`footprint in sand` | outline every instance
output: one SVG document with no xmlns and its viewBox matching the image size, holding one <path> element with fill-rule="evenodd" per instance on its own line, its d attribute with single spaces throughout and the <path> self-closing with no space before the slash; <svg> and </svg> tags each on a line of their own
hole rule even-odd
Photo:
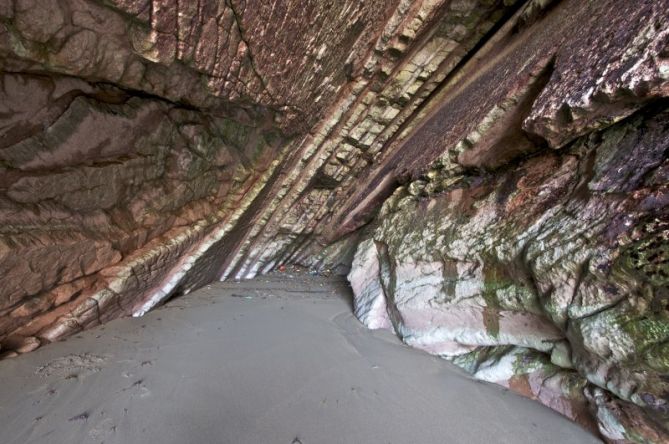
<svg viewBox="0 0 669 444">
<path fill-rule="evenodd" d="M 98 442 L 110 437 L 116 432 L 117 427 L 112 418 L 107 418 L 103 419 L 94 426 L 89 432 L 89 436 L 94 440 Z"/>
<path fill-rule="evenodd" d="M 87 422 L 87 421 L 89 417 L 89 413 L 88 412 L 84 412 L 82 413 L 74 416 L 68 419 L 69 422 Z"/>
<path fill-rule="evenodd" d="M 141 398 L 145 398 L 151 395 L 151 391 L 145 386 L 143 378 L 135 382 L 129 387 L 122 390 L 122 392 L 130 392 L 130 397 L 132 398 L 137 397 Z"/>
</svg>

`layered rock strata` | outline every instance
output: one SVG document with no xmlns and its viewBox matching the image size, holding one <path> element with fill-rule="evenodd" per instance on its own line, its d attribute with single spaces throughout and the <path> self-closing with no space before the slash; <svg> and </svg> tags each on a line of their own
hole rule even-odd
<svg viewBox="0 0 669 444">
<path fill-rule="evenodd" d="M 432 184 L 445 180 L 437 175 L 425 183 L 413 182 L 399 189 L 385 202 L 374 230 L 359 244 L 350 278 L 355 294 L 355 313 L 369 328 L 391 328 L 408 344 L 454 361 L 480 379 L 502 384 L 536 399 L 575 420 L 590 426 L 594 408 L 601 433 L 611 441 L 623 440 L 655 442 L 666 440 L 667 391 L 669 322 L 668 302 L 669 188 L 667 183 L 669 138 L 669 102 L 657 108 L 648 109 L 602 131 L 583 136 L 559 152 L 544 152 L 513 164 L 496 173 L 466 173 L 451 177 L 443 192 L 429 193 Z"/>
<path fill-rule="evenodd" d="M 669 238 L 668 149 L 669 114 L 667 62 L 668 27 L 667 6 L 654 3 L 613 5 L 561 2 L 550 7 L 533 25 L 522 19 L 522 12 L 499 31 L 468 65 L 435 96 L 406 136 L 388 145 L 388 160 L 374 168 L 348 195 L 348 204 L 324 231 L 330 240 L 366 223 L 349 277 L 356 295 L 355 307 L 358 318 L 371 328 L 391 328 L 408 344 L 451 360 L 480 379 L 502 384 L 541 402 L 596 430 L 609 442 L 667 442 L 668 408 L 665 345 L 669 331 L 667 247 Z M 375 218 L 369 195 L 392 193 Z M 566 23 L 582 23 L 584 35 L 567 32 Z"/>
<path fill-rule="evenodd" d="M 599 432 L 609 441 L 661 442 L 666 440 L 668 315 L 667 308 L 668 183 L 669 1 L 499 0 L 268 1 L 245 0 L 0 0 L 0 354 L 11 357 L 122 315 L 140 315 L 164 301 L 217 279 L 246 278 L 291 262 L 334 271 L 349 269 L 358 317 L 371 328 L 391 328 L 408 343 L 456 362 L 479 379 L 500 383 L 536 399 Z"/>
<path fill-rule="evenodd" d="M 397 11 L 396 0 L 368 5 L 357 2 L 276 3 L 215 1 L 196 3 L 166 1 L 102 2 L 67 0 L 3 1 L 0 8 L 0 58 L 3 124 L 0 139 L 0 197 L 2 216 L 0 267 L 3 283 L 0 298 L 2 348 L 8 353 L 23 352 L 120 315 L 140 314 L 165 299 L 221 277 L 221 265 L 233 255 L 236 239 L 248 229 L 265 201 L 271 199 L 269 187 L 276 180 L 294 141 L 321 119 L 353 78 L 363 71 L 384 26 L 394 17 L 385 39 L 390 38 L 408 10 Z M 295 35 L 307 22 L 309 32 Z"/>
<path fill-rule="evenodd" d="M 332 188 L 337 180 L 320 172 L 327 156 L 341 156 L 351 146 L 341 143 L 353 127 L 373 138 L 385 129 L 386 140 L 490 29 L 521 4 L 507 5 L 500 1 L 462 2 L 431 1 L 343 2 L 258 2 L 214 1 L 195 4 L 165 1 L 4 0 L 0 9 L 0 67 L 2 74 L 3 129 L 0 141 L 2 222 L 0 267 L 2 275 L 0 342 L 8 355 L 28 350 L 121 315 L 140 315 L 164 300 L 219 278 L 249 276 L 289 260 L 286 252 L 305 239 L 331 205 Z M 359 167 L 339 172 L 352 182 L 355 172 L 372 160 L 356 149 L 346 156 Z"/>
</svg>

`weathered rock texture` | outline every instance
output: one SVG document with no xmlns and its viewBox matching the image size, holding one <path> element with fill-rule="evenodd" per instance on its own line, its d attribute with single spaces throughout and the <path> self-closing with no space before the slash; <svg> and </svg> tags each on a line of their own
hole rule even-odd
<svg viewBox="0 0 669 444">
<path fill-rule="evenodd" d="M 327 231 L 340 234 L 369 220 L 369 195 L 395 189 L 361 239 L 349 277 L 355 293 L 355 313 L 369 328 L 391 328 L 408 344 L 449 359 L 481 379 L 501 384 L 527 395 L 598 431 L 610 442 L 667 442 L 669 438 L 669 353 L 669 267 L 669 101 L 660 99 L 669 95 L 669 18 L 661 2 L 612 7 L 601 2 L 560 2 L 534 24 L 513 19 L 478 52 L 482 58 L 462 67 L 462 76 L 446 84 L 404 139 L 388 146 L 388 162 L 378 164 L 348 195 L 349 203 Z M 586 36 L 567 31 L 575 23 L 582 24 Z"/>
<path fill-rule="evenodd" d="M 3 118 L 0 139 L 0 197 L 2 225 L 0 233 L 0 269 L 2 274 L 0 339 L 5 350 L 27 350 L 120 315 L 141 314 L 163 300 L 219 278 L 251 275 L 288 260 L 289 253 L 307 238 L 332 204 L 333 187 L 345 176 L 349 183 L 373 158 L 343 140 L 383 138 L 387 140 L 457 64 L 512 8 L 501 1 L 471 2 L 422 1 L 264 2 L 218 1 L 192 2 L 157 1 L 2 0 L 0 11 L 0 60 Z M 339 177 L 322 172 L 329 157 Z"/>
<path fill-rule="evenodd" d="M 669 338 L 667 251 L 669 236 L 669 188 L 666 181 L 669 140 L 669 106 L 640 113 L 605 130 L 582 137 L 562 151 L 542 153 L 491 174 L 467 172 L 453 178 L 441 193 L 417 197 L 415 190 L 428 188 L 435 182 L 399 188 L 384 205 L 377 226 L 359 247 L 350 277 L 356 296 L 356 315 L 371 328 L 392 328 L 410 345 L 452 359 L 479 378 L 503 384 L 535 398 L 574 419 L 589 425 L 588 403 L 596 405 L 601 432 L 610 440 L 631 439 L 633 432 L 651 441 L 669 437 L 653 426 L 653 420 L 661 421 L 669 410 L 667 378 L 669 364 L 666 343 Z M 647 424 L 618 415 L 616 408 L 631 402 L 648 411 Z"/>
<path fill-rule="evenodd" d="M 0 10 L 0 50 L 2 126 L 0 136 L 0 271 L 2 275 L 0 336 L 4 349 L 25 350 L 117 316 L 143 313 L 161 300 L 222 276 L 222 265 L 234 255 L 236 242 L 252 225 L 263 203 L 271 199 L 270 189 L 288 155 L 299 156 L 289 142 L 298 139 L 327 114 L 338 96 L 365 68 L 387 22 L 394 20 L 383 39 L 391 38 L 410 8 L 397 12 L 397 1 L 376 2 L 372 5 L 359 2 L 274 2 L 209 1 L 205 2 L 145 1 L 98 2 L 71 0 L 2 0 Z"/>
<path fill-rule="evenodd" d="M 357 315 L 370 328 L 393 328 L 407 343 L 453 360 L 477 377 L 509 386 L 596 430 L 609 441 L 667 441 L 669 354 L 668 184 L 669 180 L 669 1 L 491 0 L 271 1 L 249 0 L 0 0 L 0 343 L 5 356 L 14 356 L 118 316 L 143 314 L 157 304 L 217 279 L 250 277 L 288 263 L 340 270 L 350 268 Z"/>
</svg>

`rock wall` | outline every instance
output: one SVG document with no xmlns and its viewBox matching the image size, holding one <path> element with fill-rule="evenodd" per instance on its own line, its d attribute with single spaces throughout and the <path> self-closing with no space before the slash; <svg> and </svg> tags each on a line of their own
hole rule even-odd
<svg viewBox="0 0 669 444">
<path fill-rule="evenodd" d="M 375 228 L 359 246 L 349 278 L 354 290 L 356 316 L 371 328 L 391 328 L 408 344 L 454 361 L 480 379 L 502 384 L 533 398 L 588 426 L 592 420 L 587 406 L 595 407 L 601 433 L 612 441 L 641 437 L 655 443 L 669 437 L 655 421 L 665 421 L 669 408 L 667 393 L 669 318 L 668 302 L 669 188 L 667 183 L 669 142 L 669 102 L 659 107 L 645 110 L 605 130 L 581 137 L 564 150 L 544 152 L 512 164 L 497 173 L 466 173 L 451 177 L 444 190 L 433 194 L 424 190 L 444 178 L 435 176 L 427 183 L 413 182 L 399 189 L 385 202 Z M 649 415 L 623 416 L 631 402 Z"/>
<path fill-rule="evenodd" d="M 354 291 L 356 316 L 370 328 L 390 328 L 408 344 L 453 361 L 478 379 L 494 382 L 531 397 L 598 432 L 609 442 L 666 442 L 669 438 L 669 398 L 667 394 L 669 319 L 669 131 L 668 70 L 669 18 L 662 2 L 607 4 L 569 1 L 549 4 L 539 15 L 522 11 L 497 32 L 467 65 L 432 98 L 406 136 L 388 145 L 387 161 L 376 166 L 356 186 L 323 235 L 331 240 L 365 223 L 349 277 Z M 387 196 L 378 215 L 369 195 Z M 567 32 L 576 23 L 582 24 L 582 33 Z"/>
<path fill-rule="evenodd" d="M 501 1 L 391 0 L 373 3 L 356 1 L 260 2 L 225 0 L 203 2 L 55 0 L 4 0 L 0 1 L 0 104 L 2 111 L 0 150 L 0 342 L 5 356 L 13 356 L 118 316 L 140 315 L 167 298 L 184 293 L 219 278 L 249 276 L 290 260 L 289 253 L 306 238 L 328 209 L 333 187 L 346 174 L 349 184 L 372 159 L 342 141 L 352 132 L 388 139 L 480 39 L 521 4 L 508 5 Z M 327 159 L 345 159 L 353 168 L 330 162 L 340 176 L 332 177 L 320 171 Z"/>
<path fill-rule="evenodd" d="M 242 2 L 232 1 L 184 2 L 168 1 L 4 0 L 0 1 L 0 105 L 3 120 L 0 131 L 0 341 L 7 357 L 118 316 L 142 314 L 160 301 L 221 277 L 223 264 L 235 253 L 234 244 L 253 223 L 291 154 L 295 158 L 293 140 L 299 140 L 332 109 L 352 78 L 364 72 L 380 40 L 390 38 L 408 10 L 397 11 L 398 1 L 375 2 L 374 6 L 357 2 Z M 389 32 L 379 37 L 388 22 Z"/>
<path fill-rule="evenodd" d="M 4 73 L 0 79 L 2 83 L 2 105 L 7 124 L 2 131 L 2 193 L 0 197 L 0 271 L 2 278 L 0 329 L 4 336 L 3 348 L 25 350 L 118 315 L 137 313 L 152 303 L 143 295 L 154 292 L 177 261 L 215 226 L 226 223 L 245 202 L 263 173 L 270 170 L 284 138 L 276 129 L 241 124 L 227 118 L 208 115 L 156 98 L 142 97 L 106 84 L 93 84 L 68 77 Z"/>
<path fill-rule="evenodd" d="M 391 328 L 408 343 L 452 360 L 479 378 L 507 385 L 594 429 L 611 441 L 666 441 L 668 311 L 667 253 L 669 44 L 669 1 L 489 0 L 273 1 L 247 0 L 0 0 L 0 357 L 14 356 L 119 316 L 140 315 L 165 300 L 217 279 L 244 278 L 290 263 L 340 271 L 350 267 L 357 315 L 370 328 Z"/>
</svg>

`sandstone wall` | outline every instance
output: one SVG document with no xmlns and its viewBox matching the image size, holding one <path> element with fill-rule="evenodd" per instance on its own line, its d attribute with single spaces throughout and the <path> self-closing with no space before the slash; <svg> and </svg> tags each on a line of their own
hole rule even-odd
<svg viewBox="0 0 669 444">
<path fill-rule="evenodd" d="M 355 294 L 356 316 L 371 328 L 391 328 L 409 345 L 454 361 L 480 379 L 501 384 L 536 399 L 585 425 L 591 425 L 593 409 L 602 434 L 611 440 L 643 438 L 654 443 L 669 438 L 662 424 L 666 421 L 669 323 L 669 276 L 667 269 L 669 238 L 668 188 L 669 103 L 638 113 L 606 130 L 584 136 L 559 152 L 545 152 L 513 164 L 494 174 L 468 172 L 450 177 L 446 186 L 439 175 L 426 182 L 399 188 L 384 204 L 376 229 L 359 245 L 350 278 Z M 427 191 L 432 185 L 445 188 L 435 194 Z"/>
<path fill-rule="evenodd" d="M 252 224 L 264 201 L 272 198 L 269 186 L 275 182 L 297 140 L 326 115 L 353 77 L 361 75 L 379 40 L 381 32 L 391 19 L 401 22 L 408 9 L 397 12 L 398 1 L 374 2 L 247 2 L 227 1 L 189 2 L 164 1 L 2 0 L 0 7 L 0 223 L 0 341 L 7 357 L 118 316 L 142 313 L 172 295 L 181 294 L 221 276 L 223 263 L 235 254 L 234 243 Z M 396 23 L 383 38 L 392 38 Z"/>
<path fill-rule="evenodd" d="M 21 353 L 120 315 L 140 315 L 162 301 L 220 278 L 249 276 L 290 260 L 291 253 L 307 238 L 332 204 L 333 186 L 345 176 L 350 184 L 359 170 L 373 160 L 342 141 L 362 136 L 381 147 L 481 38 L 521 4 L 508 5 L 501 1 L 357 1 L 259 2 L 227 0 L 201 2 L 54 0 L 2 0 L 0 7 L 0 69 L 2 120 L 0 143 L 0 270 L 0 343 L 6 357 Z M 328 159 L 347 159 L 352 168 L 332 160 L 327 174 L 321 171 Z"/>
<path fill-rule="evenodd" d="M 408 343 L 453 360 L 479 378 L 507 385 L 560 411 L 614 441 L 666 441 L 668 311 L 667 227 L 669 51 L 669 3 L 665 0 L 391 0 L 371 1 L 211 0 L 195 2 L 168 0 L 0 0 L 0 344 L 2 357 L 14 356 L 121 315 L 140 315 L 165 300 L 218 279 L 250 277 L 291 262 L 321 270 L 350 268 L 358 317 L 371 328 L 391 328 Z"/>
<path fill-rule="evenodd" d="M 355 294 L 356 316 L 370 328 L 390 328 L 408 344 L 453 361 L 479 379 L 498 383 L 533 398 L 594 430 L 611 442 L 666 442 L 669 438 L 666 343 L 669 338 L 669 249 L 669 114 L 668 5 L 661 2 L 562 2 L 545 3 L 543 11 L 522 10 L 491 37 L 415 118 L 416 123 L 384 148 L 386 157 L 342 196 L 321 236 L 333 240 L 365 223 L 349 277 Z M 307 260 L 328 263 L 328 250 Z M 369 196 L 385 199 L 379 214 Z"/>
</svg>

